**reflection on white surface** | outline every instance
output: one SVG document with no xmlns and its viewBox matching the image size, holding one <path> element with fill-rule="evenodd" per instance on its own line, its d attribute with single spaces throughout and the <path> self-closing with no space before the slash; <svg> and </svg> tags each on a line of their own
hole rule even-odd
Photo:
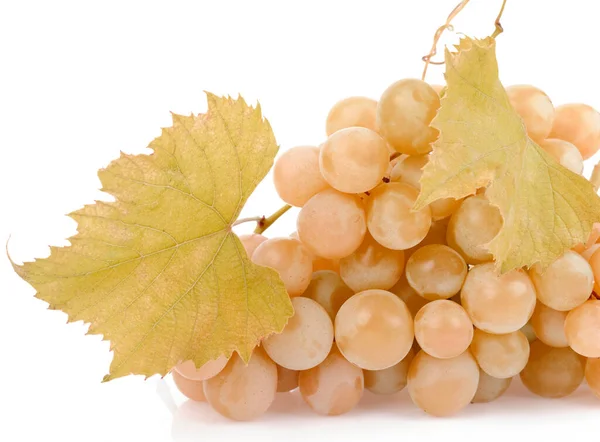
<svg viewBox="0 0 600 442">
<path fill-rule="evenodd" d="M 358 407 L 345 415 L 335 417 L 321 416 L 313 413 L 303 401 L 298 391 L 278 394 L 274 403 L 267 413 L 257 420 L 250 422 L 237 422 L 229 420 L 215 412 L 207 403 L 188 400 L 179 400 L 179 393 L 170 381 L 158 381 L 157 393 L 161 400 L 172 413 L 171 437 L 174 442 L 231 440 L 236 439 L 267 441 L 336 440 L 335 436 L 342 427 L 344 433 L 353 435 L 352 440 L 398 441 L 398 436 L 405 440 L 429 440 L 427 436 L 462 428 L 468 423 L 474 434 L 465 434 L 463 440 L 481 440 L 483 430 L 487 441 L 506 440 L 518 427 L 520 437 L 533 436 L 541 429 L 538 425 L 530 425 L 538 419 L 546 431 L 555 426 L 552 432 L 558 440 L 567 436 L 570 430 L 563 420 L 565 416 L 580 416 L 582 420 L 600 412 L 600 402 L 584 385 L 569 397 L 556 400 L 544 399 L 530 394 L 516 378 L 507 393 L 497 401 L 487 404 L 471 404 L 457 416 L 450 418 L 431 418 L 412 404 L 406 390 L 392 396 L 379 396 L 366 392 Z M 509 417 L 511 425 L 505 425 Z"/>
</svg>

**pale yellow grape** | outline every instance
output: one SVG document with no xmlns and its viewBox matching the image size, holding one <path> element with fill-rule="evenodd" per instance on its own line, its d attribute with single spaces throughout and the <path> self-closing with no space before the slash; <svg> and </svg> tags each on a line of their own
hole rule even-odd
<svg viewBox="0 0 600 442">
<path fill-rule="evenodd" d="M 451 216 L 447 230 L 447 244 L 461 254 L 468 264 L 478 264 L 492 260 L 492 255 L 486 246 L 498 233 L 502 227 L 503 223 L 502 217 L 497 207 L 490 204 L 485 195 L 475 195 L 465 199 Z"/>
<path fill-rule="evenodd" d="M 368 290 L 356 294 L 343 304 L 335 319 L 335 340 L 339 349 L 346 359 L 361 368 L 371 370 L 380 370 L 393 366 L 402 360 L 408 353 L 412 345 L 414 337 L 413 319 L 405 303 L 392 293 L 382 290 Z"/>
<path fill-rule="evenodd" d="M 565 332 L 564 324 L 568 312 L 555 310 L 539 302 L 536 306 L 530 322 L 538 339 L 547 345 L 552 347 L 561 348 L 569 346 Z"/>
<path fill-rule="evenodd" d="M 301 207 L 313 196 L 317 193 L 329 187 L 322 175 L 319 166 L 319 157 L 320 149 L 313 146 L 298 146 L 285 151 L 276 161 L 273 167 L 273 178 L 276 191 L 282 200 L 291 205 Z"/>
<path fill-rule="evenodd" d="M 600 253 L 593 252 L 589 259 L 590 268 L 591 267 L 594 280 L 594 290 L 598 293 L 600 293 Z"/>
<path fill-rule="evenodd" d="M 337 313 L 344 302 L 356 293 L 348 287 L 337 273 L 327 270 L 321 270 L 313 273 L 310 284 L 303 294 L 303 296 L 312 299 L 320 304 L 326 311 L 333 322 Z"/>
<path fill-rule="evenodd" d="M 410 366 L 408 374 L 408 389 L 411 399 L 419 408 L 432 415 L 441 417 L 455 414 L 468 405 L 473 399 L 477 390 L 479 379 L 479 369 L 472 355 L 467 351 L 456 357 L 448 359 L 440 359 L 429 355 L 421 350 L 413 360 Z"/>
<path fill-rule="evenodd" d="M 397 284 L 392 287 L 390 291 L 400 298 L 407 306 L 410 312 L 412 317 L 414 317 L 422 307 L 428 303 L 429 301 L 421 296 L 409 285 L 405 274 L 403 274 Z"/>
<path fill-rule="evenodd" d="M 251 258 L 254 252 L 258 246 L 268 239 L 260 234 L 252 234 L 248 234 L 240 235 L 239 238 L 246 252 L 248 257 Z"/>
<path fill-rule="evenodd" d="M 594 286 L 594 276 L 591 265 L 579 254 L 568 250 L 543 271 L 539 265 L 535 265 L 530 269 L 529 273 L 535 286 L 539 301 L 555 310 L 564 311 L 571 310 L 582 304 L 589 298 Z"/>
<path fill-rule="evenodd" d="M 590 389 L 594 395 L 600 398 L 600 359 L 594 358 L 589 358 L 586 363 L 585 370 L 585 379 Z"/>
<path fill-rule="evenodd" d="M 290 370 L 279 365 L 277 365 L 277 392 L 288 392 L 293 390 L 298 387 L 298 383 L 299 371 L 294 370 Z"/>
<path fill-rule="evenodd" d="M 523 326 L 520 330 L 527 338 L 530 343 L 536 340 L 537 336 L 532 325 L 532 318 L 528 323 Z M 540 303 L 536 303 L 536 309 L 537 307 L 538 306 L 542 304 Z M 535 309 L 534 311 L 534 316 L 535 314 Z"/>
<path fill-rule="evenodd" d="M 576 352 L 581 355 L 590 358 L 596 358 L 600 357 L 600 301 L 594 298 L 587 301 L 583 304 L 572 310 L 567 315 L 564 325 L 565 334 L 570 347 Z"/>
<path fill-rule="evenodd" d="M 417 314 L 414 319 L 415 337 L 422 350 L 434 357 L 444 359 L 456 357 L 468 349 L 473 337 L 473 324 L 466 312 L 461 306 L 450 300 L 437 300 L 426 304 Z"/>
<path fill-rule="evenodd" d="M 365 212 L 359 198 L 353 195 L 345 194 L 332 189 L 327 189 L 311 198 L 301 209 L 297 219 L 297 229 L 300 240 L 312 253 L 323 258 L 334 259 L 342 258 L 351 254 L 359 247 L 363 240 L 367 229 Z"/>
<path fill-rule="evenodd" d="M 585 359 L 569 348 L 555 348 L 547 346 L 542 341 L 538 340 L 531 344 L 529 362 L 520 374 L 521 379 L 526 388 L 535 394 L 547 398 L 558 398 L 566 396 L 574 392 L 579 386 L 583 380 Z"/>
<path fill-rule="evenodd" d="M 377 125 L 382 136 L 399 152 L 414 155 L 422 154 L 431 151 L 431 143 L 435 141 L 438 136 L 438 131 L 430 126 L 431 122 L 440 106 L 439 96 L 433 88 L 423 81 L 415 79 L 405 79 L 396 82 L 389 86 L 380 98 L 377 109 Z"/>
<path fill-rule="evenodd" d="M 418 190 L 411 186 L 403 183 L 396 183 L 392 182 L 380 186 L 373 190 L 367 202 L 366 210 L 368 230 L 375 240 L 388 249 L 401 250 L 407 249 L 416 245 L 426 237 L 432 222 L 430 208 L 426 207 L 418 211 L 413 211 L 413 207 L 418 195 Z"/>
<path fill-rule="evenodd" d="M 291 297 L 298 296 L 302 294 L 309 284 L 313 269 L 312 264 L 312 257 L 308 249 L 298 240 L 291 238 L 273 238 L 263 242 L 257 247 L 252 256 L 252 261 L 256 264 L 272 268 L 277 271 L 283 282 L 288 293 Z"/>
<path fill-rule="evenodd" d="M 322 176 L 333 188 L 346 193 L 359 193 L 369 191 L 380 183 L 385 175 L 389 164 L 389 152 L 385 140 L 377 133 L 369 129 L 358 127 L 353 127 L 340 130 L 329 136 L 320 148 L 319 165 Z"/>
<path fill-rule="evenodd" d="M 429 160 L 429 155 L 416 155 L 412 156 L 404 156 L 395 165 L 391 172 L 391 181 L 403 182 L 412 186 L 420 191 L 420 181 L 422 174 L 422 170 Z M 462 200 L 457 200 L 453 198 L 443 198 L 433 202 L 429 205 L 434 222 L 448 217 L 458 209 Z"/>
<path fill-rule="evenodd" d="M 583 159 L 578 149 L 572 144 L 566 141 L 557 139 L 547 139 L 540 142 L 539 145 L 555 159 L 559 164 L 577 174 L 583 174 Z"/>
<path fill-rule="evenodd" d="M 204 393 L 209 404 L 220 414 L 231 419 L 241 421 L 252 420 L 263 414 L 270 406 L 275 398 L 277 387 L 277 371 L 276 364 L 270 360 L 261 348 L 256 347 L 247 366 L 236 353 L 232 356 L 225 368 L 216 376 L 204 381 Z"/>
<path fill-rule="evenodd" d="M 364 370 L 365 389 L 366 388 L 373 393 L 382 395 L 393 394 L 400 391 L 405 388 L 407 381 L 408 370 L 411 362 L 414 357 L 414 353 L 411 349 L 407 355 L 397 364 L 386 369 L 373 371 L 369 370 Z"/>
<path fill-rule="evenodd" d="M 471 352 L 477 361 L 479 367 L 491 376 L 502 379 L 512 377 L 521 372 L 527 363 L 530 349 L 529 342 L 524 334 L 519 331 L 505 334 L 490 334 L 477 329 L 476 328 L 471 345 Z"/>
<path fill-rule="evenodd" d="M 478 387 L 475 395 L 471 403 L 488 403 L 494 401 L 504 394 L 509 387 L 512 381 L 512 378 L 507 378 L 503 379 L 495 378 L 489 375 L 484 371 L 480 369 Z"/>
<path fill-rule="evenodd" d="M 299 376 L 299 389 L 304 400 L 315 412 L 325 415 L 338 415 L 348 412 L 357 405 L 361 398 L 364 390 L 364 379 L 362 370 L 346 360 L 337 349 L 333 348 L 327 358 L 319 365 L 309 370 L 302 371 Z"/>
<path fill-rule="evenodd" d="M 292 304 L 294 308 L 294 314 L 289 320 L 282 333 L 270 335 L 263 340 L 263 346 L 266 352 L 272 360 L 282 367 L 293 370 L 305 370 L 316 366 L 326 358 L 332 346 L 334 333 L 332 321 L 323 307 L 314 300 L 304 297 L 292 298 Z"/>
<path fill-rule="evenodd" d="M 534 286 L 527 274 L 521 270 L 512 270 L 501 275 L 497 273 L 494 262 L 475 266 L 469 271 L 461 292 L 461 302 L 476 327 L 489 333 L 500 334 L 510 333 L 518 330 L 524 326 L 532 316 L 536 302 L 536 294 Z"/>
<path fill-rule="evenodd" d="M 530 138 L 537 142 L 541 141 L 547 138 L 551 130 L 554 119 L 554 107 L 550 99 L 544 92 L 537 88 L 530 85 L 516 85 L 505 88 L 512 106 L 521 117 Z"/>
<path fill-rule="evenodd" d="M 467 266 L 461 255 L 446 245 L 432 244 L 420 248 L 411 255 L 406 264 L 406 275 L 408 282 L 415 291 L 420 295 L 429 300 L 448 299 L 459 292 L 464 282 L 467 275 Z"/>
<path fill-rule="evenodd" d="M 226 366 L 228 360 L 225 356 L 221 356 L 215 360 L 209 361 L 197 369 L 194 362 L 190 360 L 182 362 L 175 366 L 174 370 L 187 379 L 200 381 L 208 379 L 216 375 Z"/>
<path fill-rule="evenodd" d="M 338 101 L 330 110 L 326 120 L 326 134 L 328 136 L 342 129 L 353 127 L 363 127 L 377 132 L 376 117 L 377 101 L 366 97 L 354 96 Z"/>
<path fill-rule="evenodd" d="M 448 219 L 432 222 L 431 226 L 425 238 L 419 243 L 415 246 L 408 249 L 404 250 L 405 256 L 405 260 L 409 259 L 415 251 L 424 246 L 432 244 L 436 244 L 447 245 L 446 234 L 447 233 Z"/>
<path fill-rule="evenodd" d="M 340 275 L 343 280 L 355 293 L 369 289 L 380 289 L 387 290 L 394 286 L 400 278 L 404 270 L 404 252 L 401 250 L 393 250 L 385 248 L 372 238 L 371 234 L 367 234 L 362 244 L 354 253 L 340 260 Z"/>
<path fill-rule="evenodd" d="M 173 379 L 176 386 L 181 393 L 188 398 L 195 401 L 201 402 L 205 402 L 206 398 L 203 391 L 203 381 L 193 380 L 187 378 L 178 373 L 175 369 L 172 373 Z"/>
<path fill-rule="evenodd" d="M 597 152 L 600 147 L 600 113 L 590 106 L 583 104 L 566 104 L 556 108 L 554 122 L 549 137 L 561 139 L 570 142 L 578 148 L 584 160 L 588 159 Z"/>
</svg>

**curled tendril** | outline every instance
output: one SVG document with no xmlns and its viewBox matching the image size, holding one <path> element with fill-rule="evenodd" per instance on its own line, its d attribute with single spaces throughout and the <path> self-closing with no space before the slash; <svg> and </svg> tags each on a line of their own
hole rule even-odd
<svg viewBox="0 0 600 442">
<path fill-rule="evenodd" d="M 446 30 L 453 32 L 454 28 L 451 23 L 454 18 L 466 7 L 470 0 L 462 0 L 451 12 L 448 16 L 446 22 L 436 30 L 433 40 L 433 43 L 429 53 L 421 58 L 425 63 L 424 69 L 422 75 L 422 80 L 425 80 L 428 68 L 430 64 L 435 65 L 443 65 L 445 61 L 435 61 L 431 59 L 437 55 L 437 46 L 441 37 Z M 500 22 L 507 0 L 503 0 L 501 8 L 495 22 L 495 30 L 491 37 L 495 38 L 504 31 Z"/>
</svg>

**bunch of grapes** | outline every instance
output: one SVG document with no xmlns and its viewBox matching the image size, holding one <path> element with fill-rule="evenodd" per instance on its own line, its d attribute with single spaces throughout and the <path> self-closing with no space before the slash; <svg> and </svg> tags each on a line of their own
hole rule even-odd
<svg viewBox="0 0 600 442">
<path fill-rule="evenodd" d="M 600 397 L 600 301 L 595 298 L 595 280 L 600 282 L 600 230 L 595 228 L 588 242 L 566 252 L 543 272 L 537 267 L 499 274 L 487 245 L 498 233 L 503 223 L 501 212 L 486 199 L 486 188 L 461 200 L 441 199 L 420 210 L 412 210 L 420 189 L 420 178 L 438 134 L 430 124 L 439 108 L 444 89 L 413 78 L 393 83 L 378 101 L 362 97 L 344 99 L 333 106 L 326 120 L 327 140 L 320 146 L 299 146 L 282 153 L 274 167 L 275 188 L 284 202 L 300 208 L 296 231 L 288 237 L 268 239 L 258 233 L 239 237 L 253 263 L 275 269 L 283 280 L 295 311 L 282 333 L 265 338 L 246 365 L 235 353 L 228 361 L 224 356 L 197 369 L 191 361 L 178 365 L 172 373 L 179 390 L 190 399 L 206 401 L 219 413 L 235 420 L 248 420 L 265 413 L 278 393 L 298 389 L 308 406 L 319 414 L 336 415 L 350 411 L 360 400 L 365 388 L 376 394 L 393 394 L 406 387 L 414 404 L 436 417 L 454 414 L 470 403 L 490 402 L 502 395 L 516 375 L 533 394 L 555 398 L 570 394 L 586 379 L 592 391 Z M 506 89 L 512 105 L 521 116 L 529 136 L 563 166 L 581 175 L 584 161 L 600 149 L 600 114 L 584 103 L 555 107 L 544 92 L 531 86 L 513 86 Z"/>
</svg>

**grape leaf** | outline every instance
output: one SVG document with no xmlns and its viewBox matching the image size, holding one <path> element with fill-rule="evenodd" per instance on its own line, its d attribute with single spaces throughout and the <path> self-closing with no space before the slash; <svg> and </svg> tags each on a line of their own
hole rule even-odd
<svg viewBox="0 0 600 442">
<path fill-rule="evenodd" d="M 447 91 L 441 102 L 441 107 L 431 125 L 440 131 L 439 139 L 433 144 L 433 152 L 421 178 L 421 192 L 416 204 L 417 209 L 438 199 L 450 197 L 459 198 L 472 194 L 479 188 L 489 185 L 486 194 L 492 204 L 498 207 L 504 219 L 503 229 L 488 245 L 501 272 L 538 263 L 545 268 L 566 250 L 579 243 L 585 243 L 594 222 L 600 221 L 600 200 L 587 180 L 561 166 L 542 149 L 528 138 L 521 119 L 511 106 L 503 86 L 499 81 L 494 38 L 478 40 L 463 38 L 457 48 L 457 52 L 445 51 Z"/>
<path fill-rule="evenodd" d="M 110 341 L 114 357 L 106 381 L 129 374 L 164 375 L 181 360 L 193 360 L 197 367 L 224 354 L 228 356 L 236 350 L 246 362 L 260 338 L 283 329 L 293 310 L 282 281 L 274 270 L 256 265 L 249 261 L 243 247 L 231 228 L 246 200 L 271 167 L 278 148 L 269 123 L 263 119 L 260 109 L 248 106 L 243 99 L 221 98 L 208 93 L 208 113 L 195 116 L 173 115 L 173 127 L 162 129 L 162 134 L 151 143 L 152 155 L 123 155 L 98 173 L 104 190 L 115 197 L 115 202 L 96 202 L 69 215 L 78 222 L 78 233 L 70 239 L 71 245 L 65 248 L 51 247 L 51 257 L 13 266 L 15 271 L 37 290 L 37 297 L 49 303 L 49 308 L 67 312 L 70 322 L 81 320 L 90 323 L 89 334 L 101 334 Z"/>
</svg>

